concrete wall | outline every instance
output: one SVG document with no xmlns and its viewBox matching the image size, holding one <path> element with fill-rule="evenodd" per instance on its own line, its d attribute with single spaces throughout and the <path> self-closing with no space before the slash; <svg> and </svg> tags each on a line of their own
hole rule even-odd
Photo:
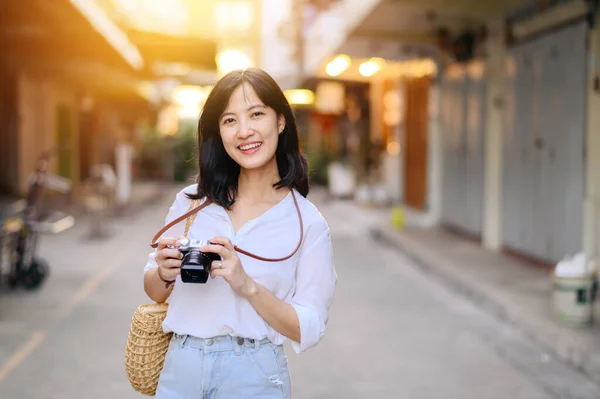
<svg viewBox="0 0 600 399">
<path fill-rule="evenodd" d="M 600 88 L 594 88 L 598 83 L 594 81 L 600 78 L 600 28 L 596 27 L 589 33 L 589 52 L 588 77 L 587 118 L 587 144 L 586 185 L 584 207 L 584 249 L 589 256 L 598 257 L 600 253 Z"/>
<path fill-rule="evenodd" d="M 431 86 L 429 100 L 429 129 L 428 152 L 428 189 L 427 198 L 428 210 L 425 224 L 431 226 L 436 225 L 440 222 L 442 207 L 443 167 L 443 133 L 440 121 L 441 93 L 439 85 L 434 81 Z"/>
<path fill-rule="evenodd" d="M 485 160 L 483 226 L 482 242 L 485 247 L 491 250 L 498 251 L 502 246 L 502 228 L 501 224 L 502 206 L 502 139 L 504 131 L 504 124 L 505 112 L 504 103 L 506 94 L 505 85 L 506 67 L 505 63 L 506 49 L 504 45 L 504 34 L 502 21 L 495 21 L 490 26 L 491 36 L 488 43 L 489 58 L 487 64 L 486 114 L 485 141 Z"/>
</svg>

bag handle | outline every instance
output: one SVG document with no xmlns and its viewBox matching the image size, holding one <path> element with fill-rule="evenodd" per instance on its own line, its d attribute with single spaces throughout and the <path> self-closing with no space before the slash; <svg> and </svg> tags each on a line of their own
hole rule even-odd
<svg viewBox="0 0 600 399">
<path fill-rule="evenodd" d="M 157 248 L 160 236 L 173 226 L 187 218 L 184 236 L 187 236 L 189 229 L 194 223 L 197 213 L 212 203 L 213 202 L 207 199 L 204 203 L 198 206 L 195 206 L 198 200 L 194 200 L 190 205 L 190 210 L 185 214 L 174 220 L 162 228 L 153 238 L 150 245 L 153 248 Z M 301 246 L 303 239 L 303 221 L 299 206 L 294 192 L 292 190 L 292 196 L 299 220 L 300 233 L 300 237 L 297 245 L 293 252 L 287 256 L 280 258 L 270 258 L 259 256 L 235 246 L 234 247 L 235 250 L 240 253 L 261 261 L 270 262 L 278 262 L 286 260 L 295 255 Z"/>
<path fill-rule="evenodd" d="M 184 236 L 187 237 L 190 228 L 193 224 L 195 220 L 198 213 L 198 211 L 197 211 L 192 214 L 186 219 L 186 225 L 184 231 Z M 200 200 L 193 200 L 190 205 L 189 211 L 191 212 L 192 210 L 196 208 L 199 201 Z"/>
</svg>

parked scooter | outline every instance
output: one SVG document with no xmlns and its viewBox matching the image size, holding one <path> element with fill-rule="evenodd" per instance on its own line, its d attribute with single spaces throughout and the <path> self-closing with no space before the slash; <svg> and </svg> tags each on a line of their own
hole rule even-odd
<svg viewBox="0 0 600 399">
<path fill-rule="evenodd" d="M 66 196 L 71 190 L 71 180 L 48 173 L 48 165 L 50 158 L 58 153 L 61 149 L 55 149 L 42 154 L 37 162 L 35 171 L 29 178 L 27 195 L 25 199 L 13 203 L 8 217 L 0 220 L 0 285 L 14 288 L 20 285 L 28 289 L 39 288 L 49 273 L 49 265 L 45 260 L 36 255 L 39 233 L 45 233 L 56 234 L 73 226 L 74 220 L 73 216 L 57 211 L 46 215 L 42 208 L 42 202 L 44 191 L 49 189 Z"/>
</svg>

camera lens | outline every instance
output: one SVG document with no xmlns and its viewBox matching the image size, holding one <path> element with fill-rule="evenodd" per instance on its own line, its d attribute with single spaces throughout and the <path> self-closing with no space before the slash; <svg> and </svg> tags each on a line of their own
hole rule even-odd
<svg viewBox="0 0 600 399">
<path fill-rule="evenodd" d="M 211 259 L 200 251 L 196 249 L 192 249 L 184 255 L 182 261 L 181 276 L 182 282 L 193 283 L 206 283 L 211 267 Z"/>
<path fill-rule="evenodd" d="M 204 266 L 206 261 L 205 262 L 205 258 L 202 253 L 198 250 L 190 250 L 184 257 L 181 262 L 184 263 L 188 265 L 200 266 Z"/>
</svg>

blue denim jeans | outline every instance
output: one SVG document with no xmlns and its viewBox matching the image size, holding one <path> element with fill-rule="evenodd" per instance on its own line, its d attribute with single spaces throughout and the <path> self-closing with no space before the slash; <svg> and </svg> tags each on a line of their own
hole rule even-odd
<svg viewBox="0 0 600 399">
<path fill-rule="evenodd" d="M 228 336 L 221 336 L 210 339 L 203 339 L 185 335 L 173 334 L 160 377 L 156 394 L 156 399 L 241 399 L 246 398 L 291 399 L 291 384 L 286 355 L 281 345 L 274 345 L 267 339 L 260 341 Z"/>
</svg>

